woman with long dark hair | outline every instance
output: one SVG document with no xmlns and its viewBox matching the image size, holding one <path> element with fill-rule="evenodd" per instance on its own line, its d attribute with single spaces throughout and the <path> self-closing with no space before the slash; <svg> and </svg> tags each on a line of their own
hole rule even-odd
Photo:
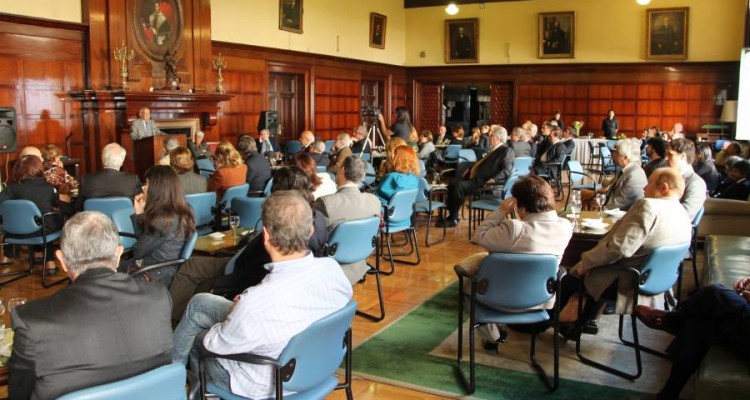
<svg viewBox="0 0 750 400">
<path fill-rule="evenodd" d="M 134 201 L 135 213 L 132 218 L 137 240 L 132 252 L 134 261 L 126 264 L 129 268 L 139 268 L 179 258 L 182 249 L 189 238 L 195 230 L 195 223 L 192 211 L 186 200 L 182 184 L 175 170 L 170 166 L 156 166 L 149 169 L 146 174 L 146 182 L 143 193 L 136 196 Z M 179 266 L 165 267 L 151 273 L 151 278 L 158 281 L 168 287 L 176 271 Z"/>
<path fill-rule="evenodd" d="M 381 131 L 387 136 L 391 137 L 398 137 L 406 141 L 408 141 L 413 128 L 408 109 L 402 106 L 400 106 L 395 109 L 396 115 L 396 122 L 389 128 L 386 127 L 384 118 L 382 114 L 378 114 L 378 119 Z"/>
<path fill-rule="evenodd" d="M 294 159 L 295 165 L 307 175 L 313 187 L 313 195 L 316 200 L 320 197 L 335 193 L 337 190 L 336 183 L 331 179 L 331 175 L 326 172 L 317 172 L 316 163 L 311 156 L 306 153 L 301 153 L 296 155 Z"/>
</svg>

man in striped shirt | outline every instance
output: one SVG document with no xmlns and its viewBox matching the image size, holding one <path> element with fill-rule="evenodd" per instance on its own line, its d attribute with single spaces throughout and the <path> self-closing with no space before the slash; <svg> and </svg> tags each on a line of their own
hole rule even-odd
<svg viewBox="0 0 750 400">
<path fill-rule="evenodd" d="M 278 357 L 290 339 L 316 321 L 344 307 L 352 297 L 352 288 L 337 262 L 331 258 L 314 258 L 306 246 L 312 231 L 312 209 L 297 191 L 281 191 L 271 195 L 262 209 L 264 245 L 273 261 L 265 266 L 270 272 L 258 286 L 250 287 L 232 301 L 207 293 L 198 294 L 191 300 L 183 317 L 175 331 L 172 362 L 186 363 L 190 359 L 192 369 L 196 371 L 201 340 L 206 349 L 216 354 L 252 353 L 273 358 Z M 271 367 L 247 364 L 229 360 L 209 359 L 205 366 L 210 380 L 220 387 L 242 396 L 254 398 L 274 397 L 273 372 Z"/>
</svg>

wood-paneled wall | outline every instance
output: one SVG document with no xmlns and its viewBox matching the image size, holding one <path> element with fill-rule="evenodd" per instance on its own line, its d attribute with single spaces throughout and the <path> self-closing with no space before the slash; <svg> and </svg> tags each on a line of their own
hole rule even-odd
<svg viewBox="0 0 750 400">
<path fill-rule="evenodd" d="M 28 145 L 41 146 L 52 143 L 65 149 L 66 137 L 71 131 L 72 156 L 82 159 L 84 155 L 82 122 L 76 104 L 64 101 L 64 93 L 70 90 L 82 89 L 85 85 L 84 49 L 83 45 L 86 35 L 86 25 L 54 22 L 0 14 L 0 107 L 13 107 L 16 111 L 18 149 Z M 12 160 L 16 154 L 9 154 Z"/>
</svg>

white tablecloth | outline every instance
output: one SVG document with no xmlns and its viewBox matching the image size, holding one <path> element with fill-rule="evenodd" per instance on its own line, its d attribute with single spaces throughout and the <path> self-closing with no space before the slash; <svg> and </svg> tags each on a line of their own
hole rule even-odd
<svg viewBox="0 0 750 400">
<path fill-rule="evenodd" d="M 597 139 L 579 138 L 574 139 L 576 145 L 574 151 L 571 158 L 578 161 L 582 164 L 588 163 L 590 159 L 590 150 L 589 143 L 593 142 L 596 147 L 601 143 L 606 143 L 606 139 Z"/>
</svg>

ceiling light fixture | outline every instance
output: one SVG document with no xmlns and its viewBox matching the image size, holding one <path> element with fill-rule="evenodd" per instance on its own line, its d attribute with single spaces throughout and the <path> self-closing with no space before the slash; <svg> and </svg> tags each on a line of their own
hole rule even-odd
<svg viewBox="0 0 750 400">
<path fill-rule="evenodd" d="M 445 8 L 445 12 L 450 15 L 456 15 L 459 11 L 459 9 L 455 3 L 451 3 Z"/>
<path fill-rule="evenodd" d="M 644 6 L 650 4 L 651 0 L 636 0 L 636 2 L 640 5 Z"/>
</svg>

